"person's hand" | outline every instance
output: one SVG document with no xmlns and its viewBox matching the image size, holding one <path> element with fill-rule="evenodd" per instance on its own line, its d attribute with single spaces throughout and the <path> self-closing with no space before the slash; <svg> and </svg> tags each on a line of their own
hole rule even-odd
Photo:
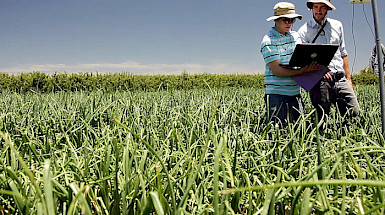
<svg viewBox="0 0 385 215">
<path fill-rule="evenodd" d="M 318 70 L 319 70 L 319 65 L 318 63 L 314 61 L 315 62 L 313 62 L 310 64 L 306 66 L 301 68 L 300 70 L 302 70 L 301 72 L 303 73 L 307 73 L 312 72 Z"/>
<path fill-rule="evenodd" d="M 354 87 L 353 84 L 351 77 L 347 78 L 348 83 L 350 84 L 352 88 Z"/>
<path fill-rule="evenodd" d="M 334 80 L 333 79 L 333 78 L 330 72 L 327 72 L 323 77 L 323 81 L 329 82 Z"/>
</svg>

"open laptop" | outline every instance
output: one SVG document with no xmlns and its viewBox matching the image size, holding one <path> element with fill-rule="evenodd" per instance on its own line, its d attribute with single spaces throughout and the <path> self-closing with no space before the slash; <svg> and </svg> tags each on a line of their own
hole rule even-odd
<svg viewBox="0 0 385 215">
<path fill-rule="evenodd" d="M 280 66 L 293 69 L 298 68 L 300 68 L 310 64 L 311 62 L 315 61 L 319 63 L 319 64 L 327 67 L 330 63 L 330 62 L 333 58 L 339 46 L 340 45 L 332 44 L 322 44 L 310 43 L 307 43 L 303 44 L 297 44 L 293 54 L 290 61 L 288 65 L 284 64 Z"/>
<path fill-rule="evenodd" d="M 320 65 L 320 70 L 309 73 L 305 73 L 300 75 L 291 76 L 297 83 L 299 85 L 307 91 L 310 91 L 315 85 L 318 81 L 322 79 L 325 74 L 329 71 L 327 68 L 334 56 L 339 46 L 334 44 L 317 44 L 311 43 L 313 44 L 297 44 L 293 54 L 290 61 L 288 65 L 280 65 L 283 67 L 293 69 L 299 69 L 304 66 L 308 65 L 314 61 L 318 62 Z"/>
</svg>

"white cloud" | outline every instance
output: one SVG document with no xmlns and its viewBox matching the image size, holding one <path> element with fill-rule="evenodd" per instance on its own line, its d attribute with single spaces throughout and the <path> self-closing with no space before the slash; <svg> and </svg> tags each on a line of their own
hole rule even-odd
<svg viewBox="0 0 385 215">
<path fill-rule="evenodd" d="M 181 64 L 146 64 L 128 61 L 129 62 L 117 63 L 91 63 L 67 65 L 65 64 L 54 64 L 34 65 L 6 68 L 0 68 L 1 73 L 15 74 L 35 72 L 40 72 L 52 74 L 53 73 L 96 73 L 94 72 L 103 73 L 119 73 L 126 72 L 132 74 L 139 75 L 144 74 L 148 75 L 149 74 L 153 75 L 158 74 L 180 74 L 185 71 L 190 74 L 206 73 L 217 74 L 262 74 L 264 71 L 258 71 L 255 66 L 250 64 L 244 65 L 239 65 L 222 63 L 212 64 L 197 64 L 193 63 Z"/>
</svg>

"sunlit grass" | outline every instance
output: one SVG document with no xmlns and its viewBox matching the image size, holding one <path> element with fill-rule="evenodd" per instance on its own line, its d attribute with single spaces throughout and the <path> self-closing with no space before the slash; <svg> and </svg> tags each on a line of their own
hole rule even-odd
<svg viewBox="0 0 385 215">
<path fill-rule="evenodd" d="M 38 94 L 20 94 L 0 93 L 0 129 L 1 133 L 0 166 L 0 212 L 11 214 L 147 214 L 151 213 L 162 214 L 303 214 L 314 213 L 335 214 L 384 213 L 385 204 L 384 199 L 384 141 L 380 128 L 380 105 L 377 87 L 356 87 L 363 114 L 362 119 L 341 127 L 343 119 L 333 110 L 329 117 L 321 119 L 318 127 L 313 123 L 313 112 L 307 97 L 304 93 L 306 112 L 301 119 L 282 129 L 273 124 L 265 122 L 265 108 L 262 89 L 236 89 L 232 88 L 208 90 L 166 91 L 146 93 L 118 92 L 113 93 L 93 92 Z M 319 141 L 317 146 L 317 132 Z"/>
</svg>

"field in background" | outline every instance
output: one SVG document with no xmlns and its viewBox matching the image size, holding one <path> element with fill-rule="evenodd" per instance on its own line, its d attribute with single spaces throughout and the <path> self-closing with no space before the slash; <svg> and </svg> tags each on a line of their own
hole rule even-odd
<svg viewBox="0 0 385 215">
<path fill-rule="evenodd" d="M 362 119 L 342 127 L 343 119 L 333 111 L 329 118 L 321 119 L 318 127 L 313 121 L 313 113 L 307 95 L 303 94 L 306 104 L 306 113 L 302 119 L 284 129 L 265 123 L 265 108 L 263 98 L 263 89 L 249 88 L 232 88 L 160 91 L 156 92 L 67 92 L 35 94 L 0 93 L 0 129 L 1 133 L 0 164 L 0 212 L 6 214 L 171 214 L 268 214 L 272 213 L 303 214 L 315 213 L 322 214 L 383 214 L 385 209 L 384 192 L 385 143 L 380 128 L 380 105 L 377 86 L 357 86 L 356 89 L 363 113 Z"/>
<path fill-rule="evenodd" d="M 56 74 L 50 75 L 43 73 L 35 72 L 33 73 L 23 73 L 19 75 L 11 75 L 0 72 L 0 91 L 23 93 L 29 92 L 38 93 L 63 92 L 90 91 L 88 92 L 97 91 L 109 92 L 120 91 L 145 91 L 178 90 L 204 89 L 229 87 L 240 88 L 264 88 L 264 76 L 260 75 L 234 74 L 230 75 L 212 74 L 198 74 L 190 75 L 186 73 L 179 75 L 134 75 L 127 73 L 99 74 L 86 73 L 82 74 Z M 361 72 L 361 74 L 351 76 L 355 85 L 378 85 L 378 77 L 370 73 Z"/>
</svg>

